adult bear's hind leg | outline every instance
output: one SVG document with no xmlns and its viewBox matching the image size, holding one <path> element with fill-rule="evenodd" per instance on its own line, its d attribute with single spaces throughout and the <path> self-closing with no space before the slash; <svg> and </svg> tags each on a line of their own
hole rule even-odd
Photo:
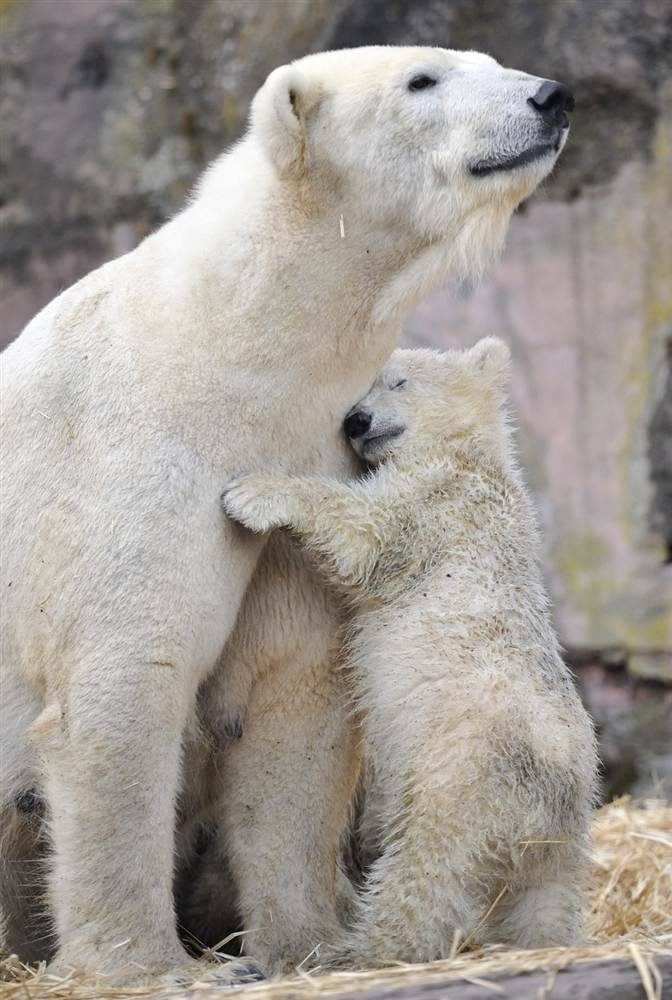
<svg viewBox="0 0 672 1000">
<path fill-rule="evenodd" d="M 45 898 L 45 883 L 47 868 L 47 840 L 43 830 L 43 805 L 36 790 L 30 788 L 13 805 L 0 810 L 0 951 L 17 954 L 23 962 L 34 963 L 50 958 L 56 944 Z"/>
<path fill-rule="evenodd" d="M 302 553 L 287 537 L 279 534 L 271 538 L 245 600 L 238 626 L 220 668 L 226 691 L 226 672 L 237 669 L 237 658 L 257 650 L 260 673 L 252 688 L 242 738 L 229 744 L 223 755 L 223 784 L 220 815 L 221 833 L 237 887 L 245 934 L 242 946 L 271 973 L 291 971 L 320 946 L 340 937 L 339 909 L 347 909 L 348 901 L 338 863 L 359 767 L 358 735 L 351 716 L 347 676 L 340 665 L 341 639 L 338 608 Z"/>
<path fill-rule="evenodd" d="M 23 962 L 35 962 L 49 958 L 54 948 L 54 938 L 45 898 L 46 858 L 45 806 L 35 752 L 27 738 L 27 729 L 40 711 L 40 701 L 36 694 L 5 662 L 0 683 L 1 698 L 0 703 L 0 952 L 17 954 Z"/>
</svg>

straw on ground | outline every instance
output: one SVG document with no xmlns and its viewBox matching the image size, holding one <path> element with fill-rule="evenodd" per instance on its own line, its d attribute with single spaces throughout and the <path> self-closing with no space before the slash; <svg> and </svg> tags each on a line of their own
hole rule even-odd
<svg viewBox="0 0 672 1000">
<path fill-rule="evenodd" d="M 360 994 L 405 987 L 421 992 L 424 986 L 440 982 L 461 982 L 483 989 L 483 996 L 502 994 L 502 988 L 492 977 L 525 972 L 547 972 L 551 975 L 577 963 L 594 962 L 602 968 L 604 960 L 626 960 L 637 972 L 646 1000 L 662 1000 L 662 980 L 659 965 L 668 969 L 672 949 L 672 805 L 653 801 L 637 806 L 625 797 L 603 808 L 596 815 L 593 828 L 594 860 L 587 929 L 594 944 L 586 947 L 515 952 L 494 948 L 465 952 L 457 939 L 452 958 L 424 965 L 408 965 L 367 972 L 340 972 L 324 975 L 299 969 L 295 978 L 244 987 L 246 1000 L 292 1000 Z M 27 1000 L 116 1000 L 138 998 L 156 1000 L 189 996 L 195 1000 L 223 994 L 194 986 L 188 994 L 180 987 L 113 988 L 103 980 L 75 974 L 64 980 L 49 975 L 44 968 L 28 969 L 12 956 L 0 963 L 0 1000 L 23 998 Z M 228 997 L 238 997 L 240 989 L 226 990 Z"/>
</svg>

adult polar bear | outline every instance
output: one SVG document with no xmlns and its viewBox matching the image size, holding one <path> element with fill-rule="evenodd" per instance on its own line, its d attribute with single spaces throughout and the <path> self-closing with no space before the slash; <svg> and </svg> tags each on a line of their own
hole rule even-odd
<svg viewBox="0 0 672 1000">
<path fill-rule="evenodd" d="M 338 438 L 342 415 L 364 392 L 398 340 L 403 317 L 419 297 L 453 272 L 477 271 L 501 244 L 512 210 L 551 169 L 566 136 L 568 93 L 562 86 L 501 67 L 486 55 L 428 48 L 366 48 L 310 56 L 274 71 L 255 98 L 248 136 L 209 170 L 189 207 L 131 253 L 98 269 L 44 308 L 3 358 L 3 476 L 2 801 L 5 853 L 15 851 L 16 803 L 44 774 L 53 849 L 50 884 L 60 965 L 158 973 L 186 962 L 175 928 L 171 881 L 182 737 L 201 684 L 220 657 L 261 550 L 261 543 L 227 523 L 218 504 L 222 486 L 240 471 L 262 468 L 342 474 L 348 463 Z M 304 628 L 298 606 L 291 627 Z"/>
</svg>

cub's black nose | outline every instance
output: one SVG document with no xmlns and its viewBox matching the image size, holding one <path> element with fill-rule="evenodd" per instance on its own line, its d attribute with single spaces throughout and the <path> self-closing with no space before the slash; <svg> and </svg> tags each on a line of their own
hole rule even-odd
<svg viewBox="0 0 672 1000">
<path fill-rule="evenodd" d="M 528 99 L 528 103 L 533 107 L 548 121 L 553 124 L 567 124 L 566 113 L 573 111 L 575 104 L 574 98 L 568 87 L 556 81 L 546 80 L 542 84 L 534 96 Z"/>
<path fill-rule="evenodd" d="M 364 435 L 371 425 L 372 417 L 370 413 L 362 410 L 357 410 L 349 414 L 345 419 L 343 424 L 346 435 L 351 439 L 356 439 Z"/>
</svg>

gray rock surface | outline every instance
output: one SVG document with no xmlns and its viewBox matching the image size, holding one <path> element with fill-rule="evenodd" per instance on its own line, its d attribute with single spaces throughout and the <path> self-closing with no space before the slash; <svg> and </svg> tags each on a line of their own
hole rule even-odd
<svg viewBox="0 0 672 1000">
<path fill-rule="evenodd" d="M 370 43 L 426 43 L 487 50 L 503 62 L 570 83 L 578 100 L 570 142 L 554 177 L 514 218 L 507 253 L 482 287 L 439 292 L 417 310 L 408 327 L 409 342 L 442 345 L 471 343 L 485 333 L 501 333 L 512 346 L 515 361 L 514 388 L 523 458 L 538 499 L 546 543 L 546 566 L 563 641 L 573 649 L 620 649 L 636 671 L 669 679 L 672 654 L 672 99 L 672 6 L 668 0 L 568 0 L 548 5 L 529 0 L 201 0 L 3 0 L 0 60 L 0 186 L 2 342 L 11 339 L 42 304 L 93 266 L 134 246 L 146 233 L 179 208 L 203 166 L 240 134 L 250 98 L 271 67 L 311 50 Z"/>
<path fill-rule="evenodd" d="M 624 669 L 624 663 L 608 665 L 587 655 L 576 665 L 575 674 L 580 694 L 595 724 L 598 737 L 601 766 L 600 797 L 604 802 L 625 793 L 637 798 L 661 798 L 672 802 L 672 687 L 660 681 L 639 677 Z"/>
</svg>

